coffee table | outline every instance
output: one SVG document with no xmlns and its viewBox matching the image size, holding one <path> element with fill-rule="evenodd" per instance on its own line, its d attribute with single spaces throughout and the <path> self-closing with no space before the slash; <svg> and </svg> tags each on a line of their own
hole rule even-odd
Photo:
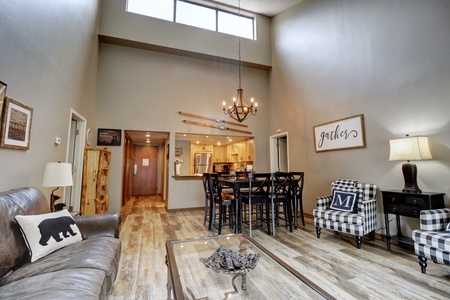
<svg viewBox="0 0 450 300">
<path fill-rule="evenodd" d="M 218 299 L 268 299 L 272 300 L 281 299 L 336 299 L 330 295 L 247 235 L 243 234 L 232 234 L 210 237 L 167 241 L 166 245 L 168 273 L 167 295 L 168 299 L 205 299 L 213 300 Z M 240 255 L 260 256 L 255 268 L 246 272 L 235 272 L 223 270 L 229 274 L 218 272 L 206 266 L 200 259 L 210 258 L 222 245 Z"/>
</svg>

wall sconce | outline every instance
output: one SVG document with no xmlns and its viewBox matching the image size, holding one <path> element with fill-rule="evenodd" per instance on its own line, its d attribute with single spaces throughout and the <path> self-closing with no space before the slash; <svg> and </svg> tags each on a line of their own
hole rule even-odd
<svg viewBox="0 0 450 300">
<path fill-rule="evenodd" d="M 55 201 L 61 198 L 53 193 L 61 186 L 73 186 L 72 173 L 72 167 L 70 163 L 52 162 L 46 163 L 42 184 L 43 187 L 57 187 L 51 192 L 50 199 L 50 208 L 52 212 L 55 211 Z M 62 206 L 61 208 L 57 210 L 62 210 Z"/>
<path fill-rule="evenodd" d="M 389 161 L 402 160 L 408 161 L 402 165 L 402 169 L 404 178 L 405 185 L 402 191 L 412 193 L 421 193 L 421 191 L 417 184 L 417 166 L 409 160 L 417 160 L 432 159 L 428 143 L 428 137 L 409 137 L 408 134 L 406 138 L 390 140 L 390 154 Z"/>
</svg>

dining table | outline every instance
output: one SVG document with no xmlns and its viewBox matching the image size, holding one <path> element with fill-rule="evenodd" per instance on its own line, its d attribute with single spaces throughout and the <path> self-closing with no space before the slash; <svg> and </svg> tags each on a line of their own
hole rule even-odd
<svg viewBox="0 0 450 300">
<path fill-rule="evenodd" d="M 250 184 L 250 179 L 241 177 L 221 175 L 219 178 L 219 184 L 223 187 L 227 187 L 233 190 L 234 199 L 236 199 L 239 201 L 235 201 L 235 224 L 234 233 L 242 233 L 242 210 L 240 206 L 240 201 L 242 193 L 248 193 L 248 189 Z M 298 179 L 292 179 L 291 182 L 291 187 L 294 193 L 292 194 L 291 203 L 294 210 L 294 228 L 297 229 L 298 227 L 297 219 L 298 215 L 298 203 L 296 195 L 296 190 L 298 187 Z M 272 234 L 276 235 L 275 234 L 274 211 L 273 203 L 273 199 L 271 199 L 272 205 L 271 213 L 272 219 Z"/>
</svg>

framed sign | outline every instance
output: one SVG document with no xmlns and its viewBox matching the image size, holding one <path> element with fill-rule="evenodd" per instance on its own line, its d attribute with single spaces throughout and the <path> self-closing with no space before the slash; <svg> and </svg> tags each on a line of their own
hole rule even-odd
<svg viewBox="0 0 450 300">
<path fill-rule="evenodd" d="M 0 146 L 6 148 L 18 149 L 23 150 L 28 150 L 29 146 L 31 131 L 32 115 L 33 109 L 21 103 L 10 98 L 6 97 L 4 101 L 3 116 L 1 123 L 1 137 Z"/>
<path fill-rule="evenodd" d="M 98 129 L 97 145 L 112 146 L 120 146 L 121 144 L 121 138 L 122 130 L 120 129 Z"/>
<path fill-rule="evenodd" d="M 318 125 L 313 128 L 315 147 L 315 151 L 319 152 L 346 149 L 361 148 L 365 148 L 364 123 L 363 113 L 361 114 L 345 118 Z"/>
</svg>

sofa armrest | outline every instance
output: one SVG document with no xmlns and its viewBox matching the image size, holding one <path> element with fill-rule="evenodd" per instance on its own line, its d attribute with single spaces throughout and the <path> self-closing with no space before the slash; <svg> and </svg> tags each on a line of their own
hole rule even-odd
<svg viewBox="0 0 450 300">
<path fill-rule="evenodd" d="M 317 197 L 317 209 L 320 210 L 326 210 L 330 205 L 332 200 L 332 196 L 323 196 L 321 197 Z"/>
<path fill-rule="evenodd" d="M 79 216 L 73 217 L 76 223 L 81 232 L 84 239 L 87 239 L 98 236 L 102 236 L 119 237 L 120 223 L 120 214 L 117 213 L 113 214 L 100 214 L 83 216 Z"/>
<path fill-rule="evenodd" d="M 444 230 L 447 225 L 450 221 L 450 208 L 442 208 L 444 209 L 424 210 L 420 211 L 420 229 L 427 231 L 439 231 Z"/>
</svg>

